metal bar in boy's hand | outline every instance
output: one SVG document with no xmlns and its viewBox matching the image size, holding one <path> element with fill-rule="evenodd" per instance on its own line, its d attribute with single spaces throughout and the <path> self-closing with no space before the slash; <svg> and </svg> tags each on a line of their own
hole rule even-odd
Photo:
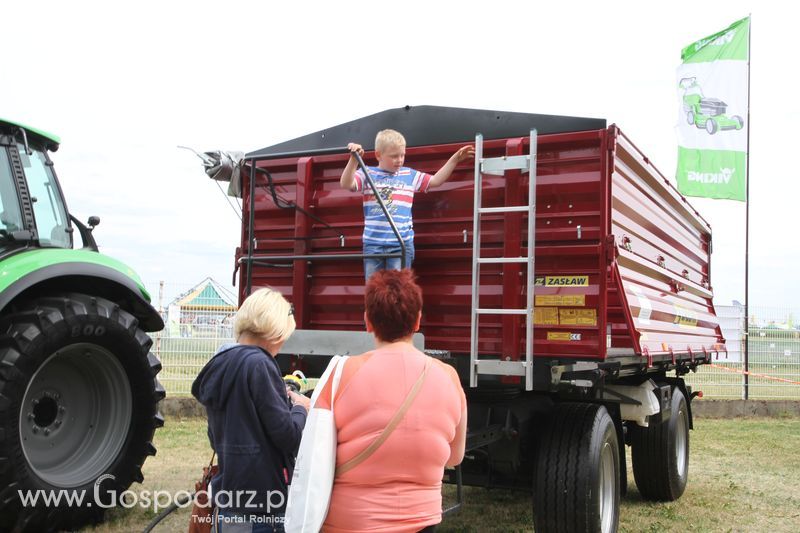
<svg viewBox="0 0 800 533">
<path fill-rule="evenodd" d="M 364 175 L 366 181 L 369 185 L 387 220 L 397 240 L 401 250 L 399 255 L 401 262 L 401 269 L 406 268 L 405 245 L 396 226 L 394 221 L 377 189 L 361 156 L 356 151 L 350 152 L 356 159 L 360 169 Z M 388 255 L 383 255 L 383 257 L 398 257 L 398 254 L 390 254 Z M 381 255 L 375 255 L 377 258 Z"/>
</svg>

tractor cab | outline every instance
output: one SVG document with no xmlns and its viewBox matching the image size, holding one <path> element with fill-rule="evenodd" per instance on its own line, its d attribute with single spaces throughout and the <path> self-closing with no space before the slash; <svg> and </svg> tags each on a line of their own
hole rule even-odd
<svg viewBox="0 0 800 533">
<path fill-rule="evenodd" d="M 60 142 L 58 136 L 0 118 L 0 253 L 31 247 L 56 248 L 73 248 L 73 221 L 79 230 L 85 247 L 96 250 L 96 245 L 90 231 L 100 221 L 95 216 L 90 219 L 88 228 L 70 216 L 48 152 L 57 150 Z"/>
<path fill-rule="evenodd" d="M 63 196 L 46 150 L 58 148 L 58 137 L 0 119 L 0 217 L 0 247 L 5 250 L 34 245 L 45 247 L 72 248 L 72 232 Z"/>
</svg>

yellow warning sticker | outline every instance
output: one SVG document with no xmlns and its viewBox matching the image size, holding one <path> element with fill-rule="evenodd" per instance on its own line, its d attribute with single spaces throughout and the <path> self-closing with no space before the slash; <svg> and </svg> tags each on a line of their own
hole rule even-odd
<svg viewBox="0 0 800 533">
<path fill-rule="evenodd" d="M 555 307 L 536 307 L 534 310 L 534 325 L 559 325 L 559 318 L 558 309 Z"/>
<path fill-rule="evenodd" d="M 535 278 L 535 286 L 559 287 L 582 286 L 589 286 L 589 275 L 560 275 L 558 276 L 541 276 Z"/>
<path fill-rule="evenodd" d="M 675 317 L 673 323 L 683 327 L 687 327 L 692 328 L 697 326 L 698 320 L 695 312 L 674 303 L 673 306 Z"/>
<path fill-rule="evenodd" d="M 572 325 L 593 326 L 597 326 L 597 313 L 596 309 L 562 309 L 559 310 L 560 325 Z"/>
<path fill-rule="evenodd" d="M 559 332 L 554 332 L 550 331 L 552 332 L 547 332 L 547 340 L 552 341 L 581 341 L 581 333 Z"/>
<path fill-rule="evenodd" d="M 550 295 L 535 295 L 535 306 L 568 306 L 570 307 L 585 306 L 585 301 L 586 295 L 582 294 L 578 295 L 563 295 L 554 294 Z"/>
</svg>

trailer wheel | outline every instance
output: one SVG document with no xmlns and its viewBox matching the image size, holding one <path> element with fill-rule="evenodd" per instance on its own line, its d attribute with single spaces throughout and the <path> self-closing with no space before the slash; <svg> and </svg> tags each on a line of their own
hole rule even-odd
<svg viewBox="0 0 800 533">
<path fill-rule="evenodd" d="M 556 406 L 551 422 L 545 431 L 540 445 L 534 484 L 533 510 L 535 531 L 579 531 L 608 533 L 617 531 L 619 516 L 620 478 L 619 445 L 613 420 L 604 406 L 596 404 L 580 403 L 564 403 Z"/>
<path fill-rule="evenodd" d="M 639 491 L 645 499 L 656 501 L 675 501 L 682 495 L 687 485 L 689 462 L 689 419 L 686 399 L 680 389 L 673 388 L 670 419 L 665 423 L 644 428 L 637 425 L 631 426 L 632 465 L 635 481 Z"/>
<path fill-rule="evenodd" d="M 73 293 L 30 300 L 0 320 L 0 518 L 0 530 L 45 531 L 77 528 L 102 519 L 104 507 L 119 502 L 118 495 L 134 482 L 143 480 L 141 468 L 147 456 L 155 454 L 152 439 L 155 429 L 164 423 L 157 411 L 157 403 L 165 394 L 155 377 L 162 366 L 149 351 L 152 341 L 139 327 L 137 319 L 109 300 Z M 40 493 L 84 495 L 82 502 L 57 507 L 21 502 L 21 496 Z"/>
</svg>

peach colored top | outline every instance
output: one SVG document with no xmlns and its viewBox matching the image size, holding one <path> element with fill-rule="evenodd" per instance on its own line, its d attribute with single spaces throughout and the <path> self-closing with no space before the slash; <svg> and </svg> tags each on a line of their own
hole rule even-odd
<svg viewBox="0 0 800 533">
<path fill-rule="evenodd" d="M 414 532 L 441 521 L 441 487 L 444 466 L 451 454 L 451 447 L 466 401 L 458 376 L 453 368 L 437 360 L 432 360 L 424 384 L 403 419 L 386 441 L 364 462 L 335 479 L 329 510 L 322 530 L 326 533 L 337 533 L 362 531 L 399 533 Z M 337 466 L 345 463 L 363 450 L 378 437 L 399 408 L 422 371 L 427 357 L 408 343 L 398 342 L 346 361 L 334 404 L 334 412 L 338 435 Z M 330 385 L 322 390 L 315 407 L 330 408 Z"/>
</svg>

